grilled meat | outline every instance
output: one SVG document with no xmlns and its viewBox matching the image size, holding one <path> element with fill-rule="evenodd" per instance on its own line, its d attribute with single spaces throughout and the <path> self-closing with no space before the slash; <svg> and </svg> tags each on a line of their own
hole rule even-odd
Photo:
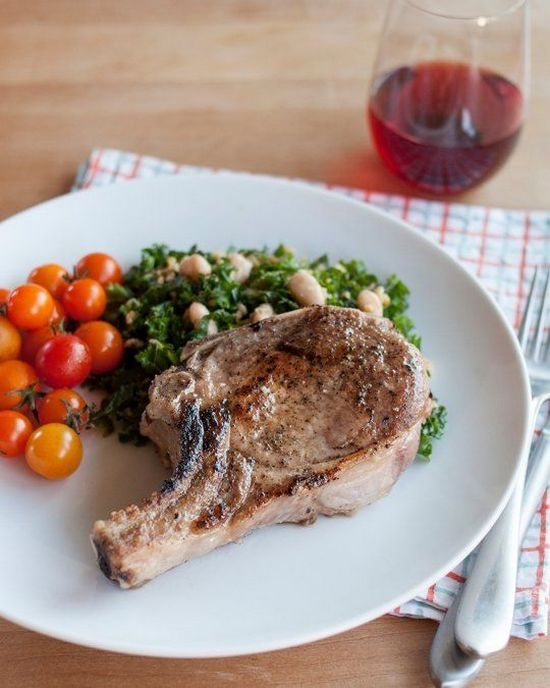
<svg viewBox="0 0 550 688">
<path fill-rule="evenodd" d="M 162 457 L 172 464 L 172 476 L 140 506 L 132 505 L 94 524 L 92 538 L 103 573 L 124 587 L 135 587 L 176 565 L 243 537 L 256 527 L 283 522 L 313 523 L 319 515 L 349 514 L 386 494 L 417 453 L 421 427 L 431 408 L 429 385 L 422 354 L 399 334 L 388 319 L 369 316 L 356 309 L 315 306 L 276 316 L 186 345 L 181 364 L 157 376 L 150 387 L 150 401 L 143 416 L 140 430 L 156 444 Z"/>
</svg>

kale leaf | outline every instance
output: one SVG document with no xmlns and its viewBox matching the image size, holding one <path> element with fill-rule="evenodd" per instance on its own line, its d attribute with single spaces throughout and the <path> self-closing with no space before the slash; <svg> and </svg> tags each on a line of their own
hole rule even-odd
<svg viewBox="0 0 550 688">
<path fill-rule="evenodd" d="M 148 400 L 148 388 L 153 377 L 170 366 L 178 364 L 182 349 L 189 340 L 205 337 L 209 332 L 227 330 L 247 323 L 255 308 L 265 303 L 269 303 L 277 314 L 299 308 L 287 286 L 290 277 L 301 269 L 309 269 L 326 291 L 327 304 L 344 307 L 355 307 L 359 292 L 364 289 L 379 289 L 385 300 L 384 315 L 390 318 L 406 339 L 420 348 L 421 340 L 408 313 L 409 289 L 395 274 L 382 283 L 360 260 L 339 261 L 333 264 L 325 254 L 312 261 L 297 258 L 288 247 L 282 245 L 273 250 L 242 249 L 238 251 L 252 262 L 251 273 L 243 284 L 235 281 L 229 255 L 234 249 L 224 254 L 203 252 L 193 245 L 186 251 L 175 251 L 161 243 L 142 249 L 140 261 L 125 273 L 123 285 L 109 285 L 108 290 L 108 307 L 104 317 L 118 327 L 126 343 L 124 360 L 115 372 L 91 377 L 87 385 L 106 393 L 102 405 L 94 414 L 93 421 L 107 431 L 116 426 L 121 440 L 142 444 L 146 441 L 139 432 L 139 422 Z M 446 409 L 435 402 L 432 414 L 423 425 L 419 454 L 428 459 L 432 452 L 433 440 L 441 437 L 446 422 Z M 178 268 L 182 259 L 196 253 L 202 255 L 210 264 L 212 272 L 193 281 L 181 275 Z M 192 302 L 202 303 L 209 311 L 196 330 L 185 315 Z"/>
</svg>

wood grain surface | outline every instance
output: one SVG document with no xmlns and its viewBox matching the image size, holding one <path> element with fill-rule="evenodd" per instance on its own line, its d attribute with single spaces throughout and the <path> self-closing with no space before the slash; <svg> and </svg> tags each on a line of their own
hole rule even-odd
<svg viewBox="0 0 550 688">
<path fill-rule="evenodd" d="M 197 164 L 302 177 L 385 191 L 410 192 L 381 167 L 373 152 L 365 123 L 366 91 L 386 3 L 380 0 L 27 0 L 0 0 L 0 218 L 68 190 L 78 165 L 94 146 L 110 146 Z M 0 687 L 48 688 L 70 686 L 105 688 L 184 686 L 188 688 L 251 687 L 359 688 L 365 686 L 428 687 L 427 656 L 435 626 L 430 622 L 384 617 L 347 633 L 302 647 L 250 657 L 209 660 L 172 660 L 131 657 L 82 648 L 44 637 L 0 619 Z M 550 207 L 549 161 L 550 157 L 550 2 L 534 0 L 532 93 L 527 124 L 517 150 L 502 171 L 484 185 L 462 196 L 464 202 L 515 207 Z M 506 651 L 488 661 L 475 686 L 546 688 L 550 685 L 550 641 L 543 639 L 531 642 L 512 640 Z"/>
</svg>

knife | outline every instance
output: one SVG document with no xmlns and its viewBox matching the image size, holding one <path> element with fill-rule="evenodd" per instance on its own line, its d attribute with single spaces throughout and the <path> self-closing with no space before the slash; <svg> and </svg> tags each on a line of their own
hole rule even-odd
<svg viewBox="0 0 550 688">
<path fill-rule="evenodd" d="M 484 660 L 464 653 L 455 641 L 455 622 L 464 588 L 459 593 L 440 624 L 434 638 L 430 653 L 430 673 L 435 684 L 443 688 L 466 686 L 482 668 Z M 550 423 L 532 445 L 527 467 L 518 530 L 522 540 L 532 519 L 534 513 L 546 489 L 550 475 Z M 504 646 L 508 641 L 512 620 L 511 616 L 501 624 L 496 643 L 502 646 L 502 636 L 506 634 Z M 535 399 L 534 415 L 535 419 L 542 405 L 550 396 L 546 395 Z M 513 580 L 513 590 L 508 593 L 512 601 L 512 614 L 515 586 L 515 580 Z M 516 563 L 513 568 L 517 571 L 517 550 L 510 547 L 516 556 Z M 486 588 L 489 598 L 496 589 Z M 477 563 L 472 574 L 473 576 L 477 568 Z M 506 591 L 499 587 L 501 593 Z M 495 620 L 491 614 L 491 621 Z"/>
<path fill-rule="evenodd" d="M 521 543 L 520 530 L 520 522 L 525 480 L 528 461 L 524 460 L 513 491 L 506 507 L 478 550 L 474 566 L 463 586 L 457 611 L 454 629 L 456 641 L 463 651 L 475 657 L 484 658 L 501 650 L 508 644 L 514 611 L 514 596 L 517 578 L 518 550 Z M 534 428 L 540 408 L 548 395 L 542 395 L 533 399 L 531 421 Z"/>
</svg>

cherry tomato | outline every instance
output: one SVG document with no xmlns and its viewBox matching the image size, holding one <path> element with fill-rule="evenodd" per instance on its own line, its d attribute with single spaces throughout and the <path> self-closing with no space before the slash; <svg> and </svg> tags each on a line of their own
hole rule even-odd
<svg viewBox="0 0 550 688">
<path fill-rule="evenodd" d="M 45 288 L 56 299 L 61 299 L 69 284 L 69 272 L 62 266 L 57 264 L 49 263 L 38 267 L 31 271 L 28 278 L 28 282 L 37 284 Z"/>
<path fill-rule="evenodd" d="M 7 306 L 7 314 L 8 318 L 12 324 L 19 328 L 26 329 L 37 329 L 44 326 L 49 322 L 53 309 L 53 299 L 50 293 L 42 286 L 35 284 L 25 284 L 11 291 L 8 299 Z"/>
<path fill-rule="evenodd" d="M 38 428 L 31 434 L 26 445 L 25 458 L 30 468 L 41 476 L 52 480 L 64 478 L 70 475 L 77 469 L 81 462 L 83 453 L 82 443 L 77 433 L 66 425 L 59 423 L 49 423 Z"/>
<path fill-rule="evenodd" d="M 66 319 L 66 315 L 65 310 L 61 302 L 57 299 L 53 299 L 53 303 L 54 305 L 51 317 L 49 323 L 53 325 L 59 325 L 65 323 Z"/>
<path fill-rule="evenodd" d="M 116 368 L 120 363 L 124 355 L 124 344 L 123 339 L 118 329 L 112 325 L 104 321 L 90 321 L 79 326 L 74 334 L 79 337 L 89 346 L 92 358 L 92 373 L 97 374 L 109 372 Z"/>
<path fill-rule="evenodd" d="M 12 457 L 16 456 L 23 455 L 27 441 L 33 430 L 32 422 L 23 414 L 12 410 L 4 410 L 0 412 L 0 456 Z"/>
<path fill-rule="evenodd" d="M 10 409 L 19 404 L 22 400 L 22 394 L 10 394 L 16 390 L 22 390 L 27 388 L 34 387 L 38 392 L 38 377 L 33 367 L 23 361 L 15 360 L 0 362 L 0 410 Z"/>
<path fill-rule="evenodd" d="M 10 292 L 10 290 L 4 288 L 0 288 L 0 307 L 1 307 L 7 304 L 8 299 Z"/>
<path fill-rule="evenodd" d="M 89 347 L 79 338 L 71 334 L 61 334 L 48 340 L 41 346 L 36 355 L 35 364 L 38 375 L 46 384 L 55 389 L 80 385 L 87 378 L 91 371 L 92 359 Z"/>
<path fill-rule="evenodd" d="M 74 429 L 78 429 L 88 421 L 89 417 L 89 411 L 85 401 L 78 393 L 70 389 L 56 389 L 42 398 L 38 407 L 38 417 L 41 424 L 56 423 L 62 423 L 70 425 Z"/>
<path fill-rule="evenodd" d="M 33 366 L 34 366 L 37 352 L 45 342 L 60 334 L 52 325 L 47 325 L 37 330 L 34 330 L 24 334 L 21 348 L 20 357 L 22 360 Z"/>
<path fill-rule="evenodd" d="M 110 255 L 103 253 L 92 253 L 85 256 L 79 260 L 76 266 L 75 273 L 77 278 L 88 277 L 93 279 L 104 285 L 111 283 L 120 283 L 122 280 L 122 270 L 118 262 Z"/>
<path fill-rule="evenodd" d="M 99 319 L 104 312 L 107 300 L 105 291 L 101 284 L 94 279 L 86 278 L 75 280 L 70 284 L 66 291 L 62 302 L 66 312 L 70 318 L 77 321 L 84 322 Z"/>
<path fill-rule="evenodd" d="M 4 317 L 0 316 L 0 361 L 4 361 L 18 358 L 20 353 L 22 339 L 18 330 Z"/>
</svg>

